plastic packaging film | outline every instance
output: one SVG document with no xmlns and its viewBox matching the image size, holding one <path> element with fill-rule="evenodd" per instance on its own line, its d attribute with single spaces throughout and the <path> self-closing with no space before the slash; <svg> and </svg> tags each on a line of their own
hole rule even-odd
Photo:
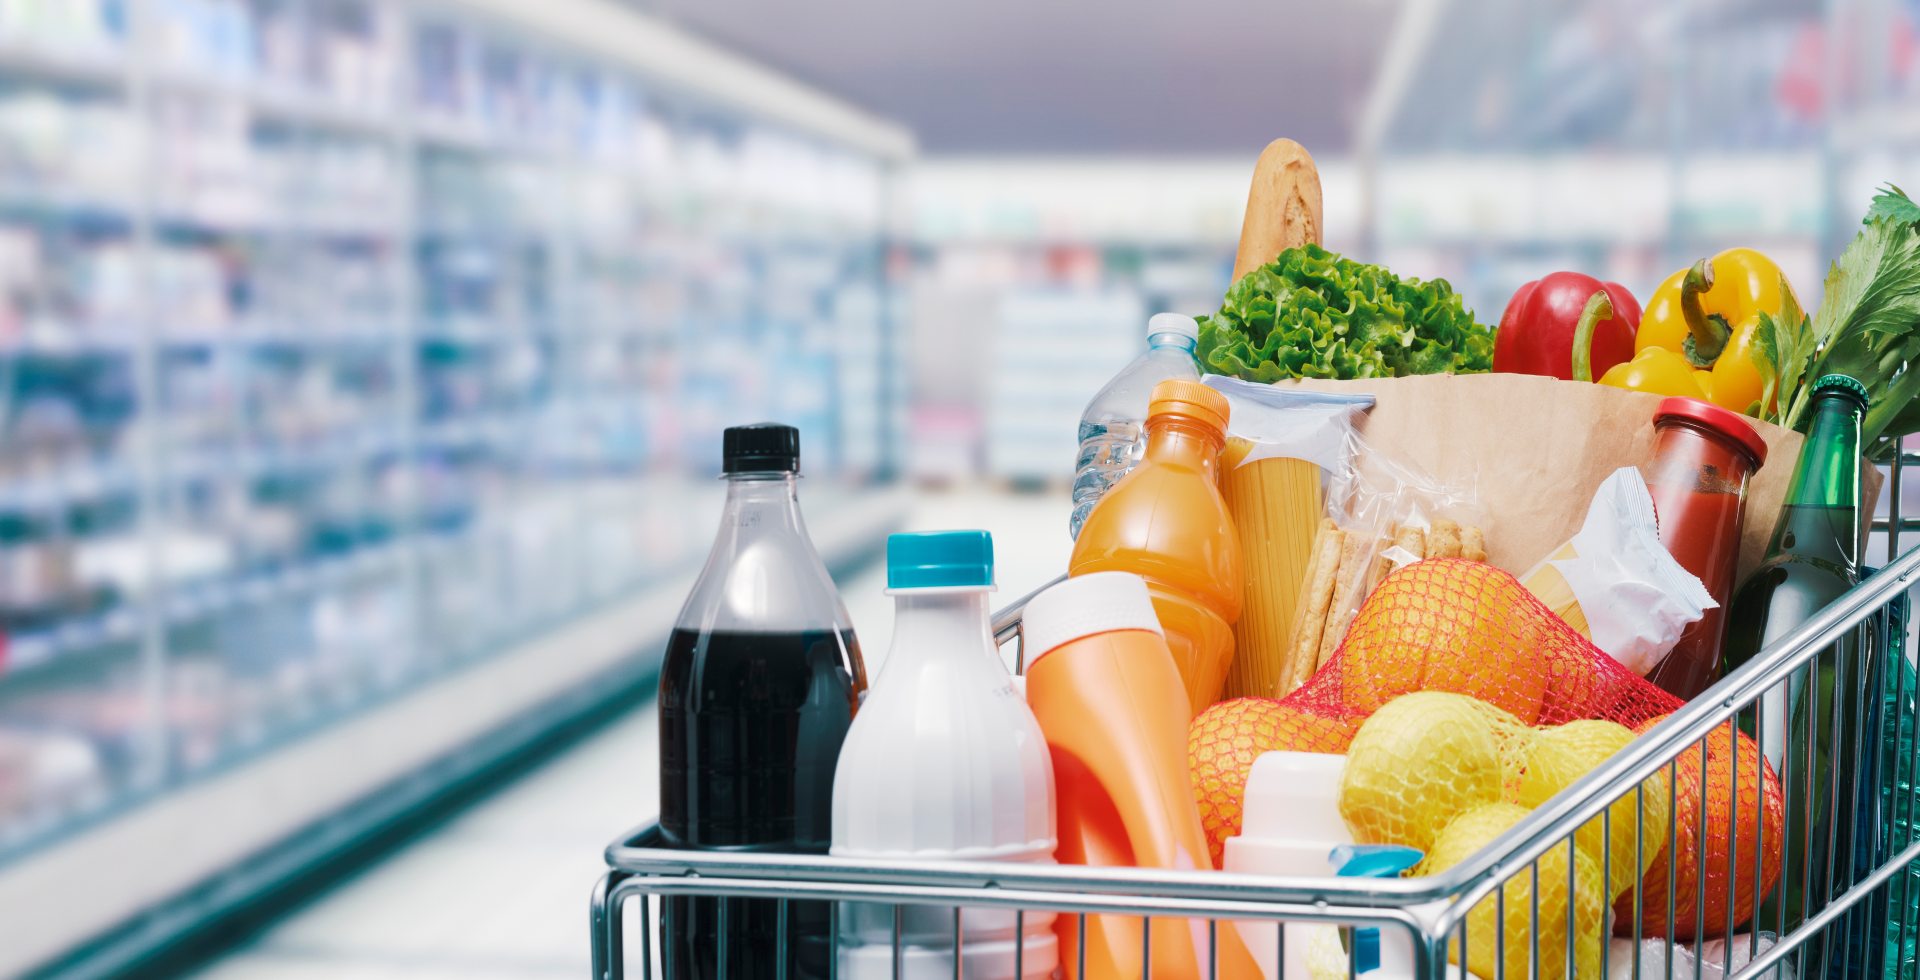
<svg viewBox="0 0 1920 980">
<path fill-rule="evenodd" d="M 1233 517 L 1245 567 L 1245 598 L 1242 614 L 1234 629 L 1236 654 L 1222 696 L 1279 696 L 1306 679 L 1290 675 L 1288 655 L 1310 556 L 1323 517 L 1328 483 L 1351 469 L 1354 420 L 1372 404 L 1371 396 L 1336 395 L 1278 388 L 1211 376 L 1205 383 L 1227 396 L 1231 409 L 1229 444 L 1222 461 L 1221 490 Z"/>
<path fill-rule="evenodd" d="M 1600 485 L 1582 527 L 1568 542 L 1520 579 L 1546 606 L 1627 667 L 1644 676 L 1671 650 L 1687 626 L 1716 604 L 1702 583 L 1678 564 L 1661 542 L 1653 505 L 1643 477 L 1632 467 L 1622 467 Z"/>
<path fill-rule="evenodd" d="M 1230 469 L 1222 474 L 1222 490 L 1234 519 L 1246 570 L 1246 603 L 1234 630 L 1238 652 L 1228 675 L 1224 696 L 1272 696 L 1290 689 L 1285 657 L 1316 532 L 1324 513 L 1323 472 L 1316 464 L 1298 459 L 1273 457 Z"/>
</svg>

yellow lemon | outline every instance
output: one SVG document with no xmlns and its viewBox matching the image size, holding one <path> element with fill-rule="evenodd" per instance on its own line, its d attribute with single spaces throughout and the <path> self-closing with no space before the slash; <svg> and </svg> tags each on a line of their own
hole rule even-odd
<svg viewBox="0 0 1920 980">
<path fill-rule="evenodd" d="M 1639 801 L 1631 790 L 1617 798 L 1602 816 L 1593 817 L 1576 835 L 1576 847 L 1606 873 L 1608 903 L 1637 883 L 1665 845 L 1669 810 L 1666 772 L 1662 770 L 1643 782 Z M 1562 791 L 1631 743 L 1635 736 L 1632 730 L 1613 721 L 1579 720 L 1542 731 L 1534 738 L 1514 800 L 1527 808 L 1535 808 Z M 1635 843 L 1636 828 L 1644 842 L 1636 860 Z"/>
<path fill-rule="evenodd" d="M 1533 865 L 1516 869 L 1497 892 L 1480 901 L 1467 915 L 1467 970 L 1481 977 L 1505 976 L 1530 977 L 1537 933 L 1540 980 L 1564 980 L 1571 947 L 1576 978 L 1598 980 L 1605 908 L 1601 873 L 1585 854 L 1564 844 L 1549 849 Z M 1529 809 L 1509 803 L 1495 803 L 1467 811 L 1451 821 L 1438 836 L 1419 870 L 1422 874 L 1439 873 L 1467 859 L 1529 814 Z M 1569 947 L 1569 853 L 1572 861 L 1572 918 L 1574 943 Z M 1460 940 L 1450 942 L 1449 962 L 1460 963 Z M 1537 921 L 1534 902 L 1536 883 L 1538 891 Z"/>
<path fill-rule="evenodd" d="M 1356 843 L 1397 844 L 1426 850 L 1452 817 L 1474 807 L 1500 801 L 1507 780 L 1513 740 L 1525 729 L 1509 715 L 1467 696 L 1443 692 L 1418 692 L 1397 697 L 1374 712 L 1360 727 L 1349 746 L 1339 794 L 1339 810 Z"/>
</svg>

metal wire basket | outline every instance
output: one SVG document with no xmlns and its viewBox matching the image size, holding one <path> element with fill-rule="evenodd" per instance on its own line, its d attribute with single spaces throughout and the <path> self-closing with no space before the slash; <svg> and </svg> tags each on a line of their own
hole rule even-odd
<svg viewBox="0 0 1920 980">
<path fill-rule="evenodd" d="M 1469 913 L 1489 907 L 1500 924 L 1525 911 L 1526 976 L 1589 978 L 1595 964 L 1580 961 L 1570 901 L 1564 947 L 1542 948 L 1541 868 L 1564 869 L 1572 891 L 1575 862 L 1542 860 L 1553 851 L 1565 855 L 1576 832 L 1596 821 L 1603 829 L 1602 876 L 1621 855 L 1612 854 L 1613 803 L 1631 797 L 1644 815 L 1646 780 L 1665 771 L 1669 814 L 1683 789 L 1679 770 L 1699 756 L 1698 840 L 1708 835 L 1708 783 L 1725 779 L 1729 806 L 1740 803 L 1737 764 L 1709 773 L 1710 738 L 1732 744 L 1734 719 L 1764 744 L 1757 706 L 1828 669 L 1840 691 L 1856 687 L 1858 709 L 1808 723 L 1828 725 L 1838 745 L 1856 746 L 1855 773 L 1873 772 L 1875 786 L 1839 786 L 1839 766 L 1827 766 L 1827 785 L 1816 785 L 1816 764 L 1785 754 L 1776 771 L 1783 786 L 1800 779 L 1809 820 L 1787 821 L 1788 844 L 1826 807 L 1824 848 L 1809 835 L 1785 853 L 1803 853 L 1801 918 L 1789 923 L 1784 906 L 1735 922 L 1735 887 L 1756 891 L 1763 848 L 1730 839 L 1721 894 L 1709 895 L 1706 847 L 1697 847 L 1693 909 L 1674 904 L 1674 847 L 1667 848 L 1670 915 L 1662 928 L 1649 932 L 1642 898 L 1611 920 L 1615 943 L 1599 942 L 1599 976 L 1639 979 L 1645 974 L 1735 980 L 1762 975 L 1872 979 L 1920 976 L 1914 953 L 1920 930 L 1920 743 L 1919 690 L 1905 642 L 1907 596 L 1920 566 L 1920 547 L 1895 560 L 1520 822 L 1473 857 L 1439 874 L 1406 879 L 1294 878 L 1219 873 L 987 863 L 844 860 L 819 856 L 661 849 L 651 826 L 626 834 L 605 850 L 608 871 L 592 893 L 592 963 L 596 980 L 624 979 L 631 958 L 643 977 L 729 976 L 727 918 L 721 913 L 715 963 L 696 970 L 663 962 L 657 922 L 666 902 L 687 897 L 757 898 L 779 902 L 777 977 L 789 975 L 785 923 L 796 903 L 877 903 L 894 908 L 893 976 L 912 976 L 901 948 L 901 910 L 918 905 L 952 911 L 954 949 L 961 948 L 962 908 L 1008 910 L 1018 925 L 1027 913 L 1085 916 L 1175 917 L 1205 922 L 1207 977 L 1216 975 L 1219 932 L 1237 922 L 1315 923 L 1380 929 L 1382 944 L 1399 935 L 1411 943 L 1413 977 L 1445 980 L 1453 963 L 1474 962 Z M 1019 642 L 1022 599 L 994 617 L 1000 643 Z M 1480 980 L 1506 980 L 1509 928 L 1495 928 L 1493 966 Z M 953 958 L 940 971 L 956 978 L 997 975 Z M 1895 463 L 1892 520 L 1879 524 L 1898 542 L 1900 473 Z M 1274 963 L 1286 963 L 1289 929 L 1272 929 Z M 1524 880 L 1532 910 L 1508 910 L 1508 898 Z M 1063 965 L 1085 966 L 1084 927 L 1082 948 L 1058 951 Z M 1350 941 L 1343 946 L 1347 978 L 1362 972 Z M 1885 802 L 1864 808 L 1846 804 L 1863 793 Z M 1141 976 L 1152 976 L 1150 949 L 1143 949 Z M 834 976 L 836 957 L 826 956 L 823 975 Z M 1668 846 L 1682 830 L 1668 819 Z M 1708 921 L 1709 903 L 1726 912 Z"/>
</svg>

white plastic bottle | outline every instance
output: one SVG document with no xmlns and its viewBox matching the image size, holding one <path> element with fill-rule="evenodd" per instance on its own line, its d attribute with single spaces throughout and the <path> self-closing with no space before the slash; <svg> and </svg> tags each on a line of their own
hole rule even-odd
<svg viewBox="0 0 1920 980">
<path fill-rule="evenodd" d="M 1090 511 L 1104 493 L 1140 461 L 1144 445 L 1144 426 L 1153 387 L 1166 379 L 1200 380 L 1195 355 L 1199 327 L 1193 317 L 1172 313 L 1153 315 L 1147 326 L 1149 349 L 1124 368 L 1095 395 L 1083 412 L 1079 427 L 1079 447 L 1072 493 L 1074 507 L 1070 522 L 1070 534 L 1076 538 Z"/>
<path fill-rule="evenodd" d="M 1052 771 L 1045 738 L 1002 662 L 991 636 L 988 596 L 993 590 L 992 543 L 984 530 L 890 535 L 888 543 L 888 592 L 897 599 L 892 647 L 842 746 L 833 784 L 832 855 L 860 859 L 981 860 L 1052 863 L 1056 840 Z M 953 908 L 901 905 L 898 975 L 893 946 L 894 906 L 845 903 L 839 914 L 838 975 L 846 980 L 899 977 L 992 980 L 1015 977 L 1016 950 L 1022 980 L 1051 977 L 1060 960 L 1052 913 L 1026 913 L 1020 934 L 1013 910 L 962 909 L 957 950 Z"/>
<path fill-rule="evenodd" d="M 1334 847 L 1353 843 L 1337 807 L 1338 788 L 1346 756 L 1279 751 L 1260 754 L 1250 771 L 1245 790 L 1241 834 L 1225 841 L 1222 866 L 1225 872 L 1303 877 L 1330 877 L 1336 874 L 1328 859 Z M 1242 920 L 1235 924 L 1268 980 L 1308 980 L 1307 953 L 1313 925 L 1305 922 L 1286 923 L 1286 964 L 1276 963 L 1279 924 L 1269 920 Z"/>
</svg>

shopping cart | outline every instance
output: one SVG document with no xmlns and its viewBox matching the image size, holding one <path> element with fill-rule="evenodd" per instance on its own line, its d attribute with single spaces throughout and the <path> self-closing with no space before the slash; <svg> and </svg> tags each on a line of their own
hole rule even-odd
<svg viewBox="0 0 1920 980">
<path fill-rule="evenodd" d="M 1920 571 L 1920 547 L 1902 555 L 1523 820 L 1474 857 L 1439 874 L 1408 879 L 1290 878 L 1217 873 L 985 863 L 842 860 L 833 857 L 661 849 L 654 827 L 639 828 L 606 848 L 608 871 L 593 892 L 590 915 L 595 980 L 624 979 L 630 951 L 644 978 L 662 969 L 656 924 L 664 902 L 685 896 L 777 899 L 782 919 L 797 901 L 868 902 L 895 908 L 895 975 L 901 963 L 898 910 L 907 906 L 986 908 L 1076 916 L 1115 915 L 1206 920 L 1210 943 L 1237 920 L 1379 928 L 1383 947 L 1395 935 L 1411 941 L 1414 978 L 1445 980 L 1449 962 L 1472 963 L 1471 941 L 1494 941 L 1492 980 L 1506 980 L 1508 929 L 1470 930 L 1469 912 L 1491 906 L 1495 922 L 1509 923 L 1509 883 L 1525 879 L 1533 907 L 1517 935 L 1529 943 L 1524 974 L 1587 978 L 1593 964 L 1577 969 L 1573 903 L 1566 903 L 1569 927 L 1560 933 L 1541 923 L 1541 875 L 1565 873 L 1572 891 L 1575 863 L 1564 858 L 1574 832 L 1598 819 L 1603 830 L 1602 866 L 1630 858 L 1612 853 L 1612 803 L 1633 796 L 1635 813 L 1646 813 L 1643 784 L 1657 773 L 1667 772 L 1668 813 L 1684 788 L 1678 772 L 1694 752 L 1707 779 L 1738 780 L 1736 768 L 1708 772 L 1709 738 L 1734 741 L 1729 719 L 1765 717 L 1754 706 L 1812 668 L 1831 665 L 1843 689 L 1857 680 L 1861 710 L 1847 715 L 1874 728 L 1839 741 L 1841 718 L 1808 720 L 1833 726 L 1836 741 L 1884 752 L 1894 787 L 1872 831 L 1878 841 L 1865 864 L 1802 868 L 1803 890 L 1826 884 L 1832 897 L 1798 922 L 1734 921 L 1734 888 L 1757 891 L 1762 849 L 1730 841 L 1728 865 L 1745 873 L 1722 874 L 1724 921 L 1708 922 L 1707 847 L 1696 848 L 1696 893 L 1690 913 L 1669 888 L 1664 927 L 1648 934 L 1642 895 L 1614 934 L 1634 941 L 1624 953 L 1600 943 L 1600 975 L 1609 977 L 1682 976 L 1736 979 L 1752 976 L 1916 977 L 1913 953 L 1920 930 L 1920 802 L 1909 787 L 1920 783 L 1920 739 L 1914 738 L 1920 682 L 1897 664 L 1910 658 L 1904 641 L 1906 597 Z M 1804 779 L 1808 800 L 1836 809 L 1844 790 L 1814 784 L 1815 767 L 1788 754 L 1776 771 L 1782 782 Z M 1909 455 L 1891 467 L 1887 552 L 1897 554 L 1900 531 L 1920 528 L 1900 515 L 1901 470 Z M 1019 643 L 1023 598 L 994 617 L 995 636 L 1002 644 Z M 1789 848 L 1788 853 L 1834 855 L 1833 830 L 1854 823 L 1850 815 L 1826 821 L 1827 849 Z M 1285 963 L 1289 929 L 1270 929 L 1276 962 Z M 1730 805 L 1763 805 L 1752 789 L 1724 794 Z M 1677 922 L 1682 935 L 1730 937 L 1715 944 L 1675 938 Z M 717 972 L 727 978 L 724 914 Z M 1566 935 L 1565 947 L 1543 948 L 1542 935 Z M 1083 949 L 1060 949 L 1062 961 L 1085 959 Z M 1707 835 L 1707 809 L 1700 806 L 1696 834 Z M 1345 974 L 1354 978 L 1359 967 L 1349 952 Z M 638 937 L 638 950 L 628 950 L 627 932 Z M 637 904 L 637 926 L 623 911 Z M 1668 820 L 1668 843 L 1681 829 Z M 1218 946 L 1207 953 L 1211 977 Z"/>
</svg>

